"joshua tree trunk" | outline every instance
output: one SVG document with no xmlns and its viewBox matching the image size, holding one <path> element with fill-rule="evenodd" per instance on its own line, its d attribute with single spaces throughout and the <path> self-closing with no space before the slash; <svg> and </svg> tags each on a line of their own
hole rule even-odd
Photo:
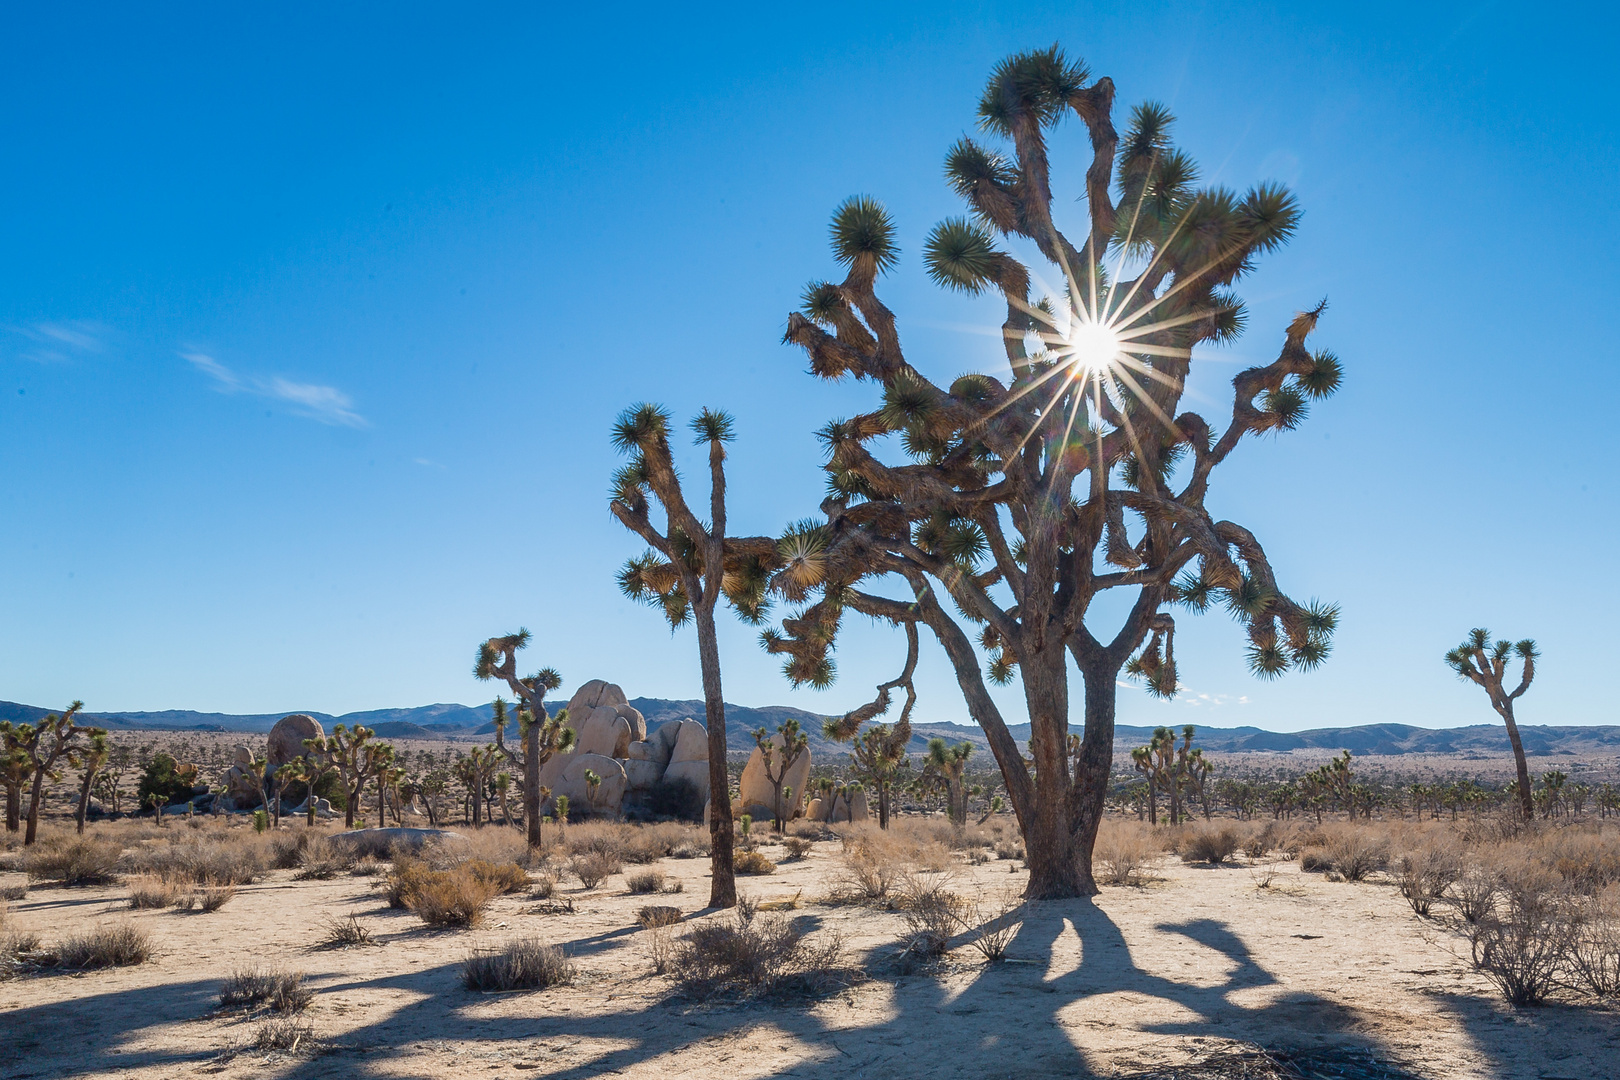
<svg viewBox="0 0 1620 1080">
<path fill-rule="evenodd" d="M 6 830 L 12 833 L 19 832 L 21 819 L 21 793 L 20 788 L 10 786 L 7 790 L 6 807 Z"/>
<path fill-rule="evenodd" d="M 37 837 L 38 821 L 41 807 L 45 770 L 41 769 L 36 771 L 32 785 L 24 841 L 25 846 L 34 844 Z"/>
<path fill-rule="evenodd" d="M 94 773 L 89 771 L 84 778 L 75 814 L 76 828 L 76 833 L 82 835 L 85 829 L 86 820 L 91 789 L 94 778 Z"/>
<path fill-rule="evenodd" d="M 1514 644 L 1502 639 L 1491 643 L 1489 630 L 1475 627 L 1460 646 L 1446 654 L 1445 660 L 1459 676 L 1480 685 L 1487 693 L 1493 707 L 1503 719 L 1514 754 L 1518 781 L 1520 810 L 1526 822 L 1534 819 L 1534 796 L 1523 747 L 1514 715 L 1513 702 L 1525 693 L 1534 678 L 1539 651 L 1533 639 L 1524 639 Z M 1516 654 L 1523 660 L 1520 684 L 1511 692 L 1506 691 L 1503 682 L 1509 657 Z"/>
<path fill-rule="evenodd" d="M 711 834 L 711 892 L 709 906 L 713 908 L 730 908 L 736 905 L 734 866 L 734 829 L 729 792 L 725 717 L 720 665 L 713 602 L 705 603 L 701 600 L 694 607 L 704 696 L 709 752 L 709 826 Z"/>
<path fill-rule="evenodd" d="M 1492 695 L 1497 699 L 1493 703 L 1504 721 L 1507 733 L 1515 758 L 1520 808 L 1526 821 L 1533 819 L 1534 813 L 1533 789 L 1523 745 L 1513 712 L 1512 701 L 1499 695 Z"/>
</svg>

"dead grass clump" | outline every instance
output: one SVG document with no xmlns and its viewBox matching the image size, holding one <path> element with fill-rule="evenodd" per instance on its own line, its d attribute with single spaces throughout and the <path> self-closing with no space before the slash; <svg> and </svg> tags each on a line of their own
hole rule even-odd
<svg viewBox="0 0 1620 1080">
<path fill-rule="evenodd" d="M 298 869 L 294 878 L 301 880 L 328 880 L 356 863 L 354 858 L 346 851 L 334 845 L 323 837 L 315 836 L 308 841 L 298 853 Z"/>
<path fill-rule="evenodd" d="M 307 1020 L 293 1016 L 277 1016 L 264 1021 L 256 1029 L 253 1044 L 257 1049 L 293 1052 L 302 1047 L 309 1048 L 314 1044 L 313 1025 Z"/>
<path fill-rule="evenodd" d="M 170 833 L 167 842 L 145 843 L 131 850 L 123 859 L 128 871 L 162 875 L 191 882 L 211 881 L 241 885 L 250 884 L 265 872 L 271 861 L 271 849 L 269 840 L 244 829 L 239 836 L 210 831 L 187 834 Z"/>
<path fill-rule="evenodd" d="M 813 845 L 812 841 L 794 836 L 788 836 L 783 839 L 782 844 L 787 853 L 787 860 L 797 861 L 806 858 L 812 849 Z"/>
<path fill-rule="evenodd" d="M 587 821 L 568 827 L 564 844 L 568 853 L 575 856 L 591 854 L 603 855 L 622 864 L 634 835 L 635 827 L 626 823 L 606 821 Z"/>
<path fill-rule="evenodd" d="M 503 992 L 538 989 L 571 984 L 575 975 L 574 965 L 560 949 L 531 938 L 512 941 L 498 951 L 473 953 L 464 960 L 462 966 L 462 981 L 469 990 L 485 992 Z"/>
<path fill-rule="evenodd" d="M 24 852 L 18 860 L 19 866 L 31 879 L 56 881 L 68 887 L 110 884 L 117 879 L 122 849 L 120 844 L 88 836 L 45 840 Z"/>
<path fill-rule="evenodd" d="M 952 881 L 949 873 L 923 871 L 903 873 L 899 879 L 896 904 L 905 918 L 908 932 L 893 960 L 895 967 L 908 972 L 941 956 L 947 951 L 952 934 L 961 923 L 960 914 L 965 906 L 962 898 L 951 889 Z"/>
<path fill-rule="evenodd" d="M 25 899 L 27 895 L 29 886 L 26 880 L 22 882 L 0 887 L 0 901 L 15 901 Z"/>
<path fill-rule="evenodd" d="M 323 923 L 323 935 L 316 948 L 332 949 L 375 944 L 370 929 L 359 922 L 355 915 L 351 914 L 341 919 L 328 917 Z"/>
<path fill-rule="evenodd" d="M 1001 839 L 994 844 L 992 849 L 998 859 L 1010 861 L 1023 859 L 1025 855 L 1025 849 L 1021 841 L 1010 839 Z"/>
<path fill-rule="evenodd" d="M 527 868 L 532 858 L 538 858 L 538 852 L 530 853 L 525 833 L 514 828 L 485 826 L 467 832 L 447 841 L 436 841 L 428 845 L 423 853 L 437 868 L 445 869 L 459 861 L 475 859 L 494 864 L 516 864 Z"/>
<path fill-rule="evenodd" d="M 637 922 L 643 929 L 652 929 L 669 926 L 680 922 L 682 917 L 681 910 L 677 907 L 661 905 L 640 907 L 637 914 Z"/>
<path fill-rule="evenodd" d="M 764 875 L 774 873 L 777 865 L 756 850 L 743 850 L 736 852 L 734 860 L 734 873 L 741 875 Z"/>
<path fill-rule="evenodd" d="M 537 899 L 550 899 L 554 894 L 559 881 L 557 874 L 546 870 L 533 879 L 530 895 Z"/>
<path fill-rule="evenodd" d="M 1117 885 L 1140 885 L 1144 868 L 1156 856 L 1157 848 L 1149 827 L 1137 821 L 1103 819 L 1093 851 L 1094 872 L 1102 883 Z"/>
<path fill-rule="evenodd" d="M 1286 829 L 1280 822 L 1273 820 L 1249 831 L 1243 842 L 1244 853 L 1250 858 L 1256 860 L 1263 858 L 1271 852 L 1286 846 Z"/>
<path fill-rule="evenodd" d="M 1597 997 L 1608 998 L 1620 997 L 1620 890 L 1611 887 L 1608 896 L 1588 899 L 1576 910 L 1567 960 L 1568 974 L 1575 986 Z"/>
<path fill-rule="evenodd" d="M 262 1007 L 274 1012 L 291 1015 L 302 1012 L 313 1000 L 315 992 L 304 984 L 305 973 L 268 969 L 237 969 L 227 977 L 221 989 L 219 1008 L 224 1009 L 256 1009 Z"/>
<path fill-rule="evenodd" d="M 836 935 L 826 934 L 813 944 L 798 923 L 781 914 L 749 916 L 739 909 L 730 921 L 711 921 L 693 928 L 677 940 L 668 961 L 668 969 L 679 993 L 700 1000 L 722 995 L 729 1000 L 741 997 L 824 992 L 838 977 L 837 961 L 843 945 Z"/>
<path fill-rule="evenodd" d="M 1599 826 L 1594 828 L 1580 827 L 1545 828 L 1527 841 L 1527 845 L 1543 863 L 1555 872 L 1573 889 L 1586 894 L 1594 894 L 1613 884 L 1620 883 L 1620 830 Z"/>
<path fill-rule="evenodd" d="M 485 908 L 502 890 L 498 883 L 479 876 L 465 864 L 446 870 L 434 870 L 413 859 L 404 871 L 397 869 L 390 879 L 390 893 L 398 898 L 399 906 L 406 908 L 430 926 L 474 927 L 481 921 Z"/>
<path fill-rule="evenodd" d="M 492 862 L 479 858 L 472 858 L 463 864 L 468 873 L 496 888 L 498 894 L 510 894 L 526 891 L 530 886 L 530 880 L 527 872 L 515 862 Z"/>
<path fill-rule="evenodd" d="M 840 863 L 840 875 L 835 884 L 833 896 L 837 900 L 881 906 L 887 906 L 901 869 L 860 837 L 846 837 Z"/>
<path fill-rule="evenodd" d="M 955 916 L 960 925 L 974 935 L 968 942 L 990 963 L 997 963 L 1004 959 L 1007 948 L 1017 932 L 1020 922 L 1014 915 L 1023 907 L 1023 901 L 1015 889 L 1003 888 L 991 900 L 976 897 L 966 900 Z"/>
<path fill-rule="evenodd" d="M 626 875 L 626 883 L 628 894 L 645 894 L 662 892 L 665 887 L 666 878 L 662 872 L 655 870 L 646 870 Z"/>
<path fill-rule="evenodd" d="M 182 898 L 189 895 L 189 890 L 185 884 L 170 877 L 150 874 L 140 874 L 129 879 L 130 897 L 130 907 L 136 909 L 157 909 L 175 906 L 180 903 Z"/>
<path fill-rule="evenodd" d="M 1186 825 L 1175 838 L 1175 851 L 1184 862 L 1219 865 L 1227 861 L 1241 846 L 1243 834 L 1230 823 L 1203 822 Z"/>
<path fill-rule="evenodd" d="M 789 823 L 787 831 L 789 836 L 800 840 L 815 841 L 827 838 L 828 830 L 823 822 L 804 819 L 800 819 Z"/>
<path fill-rule="evenodd" d="M 211 913 L 220 910 L 236 896 L 236 886 L 230 883 L 213 882 L 209 881 L 197 886 L 192 893 L 197 905 L 203 913 Z"/>
<path fill-rule="evenodd" d="M 1384 869 L 1388 863 L 1388 845 L 1385 838 L 1368 830 L 1350 826 L 1335 832 L 1328 841 L 1326 852 L 1334 869 L 1348 881 L 1363 881 L 1374 872 Z"/>
<path fill-rule="evenodd" d="M 390 865 L 387 861 L 371 855 L 366 855 L 359 859 L 349 870 L 350 875 L 356 877 L 380 877 L 389 872 Z"/>
<path fill-rule="evenodd" d="M 127 922 L 94 928 L 82 934 L 70 936 L 53 949 L 54 966 L 75 970 L 88 970 L 137 965 L 146 961 L 151 955 L 151 938 L 146 930 Z"/>
<path fill-rule="evenodd" d="M 1431 841 L 1401 854 L 1394 862 L 1394 870 L 1399 890 L 1417 915 L 1428 916 L 1434 903 L 1444 897 L 1463 872 L 1462 852 L 1453 844 L 1442 841 Z"/>
<path fill-rule="evenodd" d="M 569 870 L 578 877 L 586 889 L 594 889 L 610 876 L 622 871 L 622 860 L 616 855 L 612 855 L 601 852 L 590 852 L 574 856 L 569 863 Z"/>
</svg>

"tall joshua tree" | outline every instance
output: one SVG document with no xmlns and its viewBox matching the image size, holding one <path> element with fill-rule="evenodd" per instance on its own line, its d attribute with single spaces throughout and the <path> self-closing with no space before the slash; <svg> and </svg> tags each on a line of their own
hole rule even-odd
<svg viewBox="0 0 1620 1080">
<path fill-rule="evenodd" d="M 1301 211 L 1284 187 L 1266 183 L 1243 193 L 1198 185 L 1193 159 L 1171 144 L 1169 111 L 1151 102 L 1135 108 L 1122 138 L 1113 123 L 1115 86 L 1054 48 L 1012 56 L 995 67 L 977 108 L 981 127 L 1003 150 L 963 137 L 947 153 L 944 171 L 972 215 L 936 225 L 923 247 L 927 272 L 942 287 L 1004 300 L 1001 355 L 947 384 L 924 376 L 938 361 L 907 359 L 895 317 L 875 293 L 877 277 L 898 265 L 897 228 L 882 204 L 863 195 L 844 202 L 832 217 L 832 252 L 847 270 L 842 282 L 813 281 L 787 322 L 786 340 L 804 349 L 816 377 L 873 381 L 882 395 L 871 410 L 824 427 L 829 489 L 820 520 L 790 529 L 781 542 L 789 562 L 776 576 L 804 606 L 765 639 L 767 650 L 785 655 L 790 679 L 821 685 L 833 679 L 831 652 L 846 611 L 929 628 L 951 661 L 970 713 L 986 732 L 1026 842 L 1030 898 L 1092 894 L 1091 854 L 1106 795 L 1113 747 L 1117 678 L 1123 668 L 1164 698 L 1177 692 L 1170 604 L 1226 606 L 1248 628 L 1250 668 L 1262 678 L 1316 666 L 1328 655 L 1337 609 L 1285 595 L 1257 537 L 1206 506 L 1211 474 L 1249 436 L 1293 430 L 1305 419 L 1310 399 L 1330 395 L 1341 383 L 1340 361 L 1306 346 L 1325 304 L 1292 318 L 1275 361 L 1237 373 L 1225 428 L 1182 406 L 1196 350 L 1237 338 L 1246 319 L 1234 287 L 1260 257 L 1292 237 Z M 1047 138 L 1072 113 L 1088 135 L 1092 160 L 1083 180 L 1084 229 L 1074 240 L 1056 222 Z M 986 682 L 1009 683 L 1019 675 L 1035 771 L 1029 771 Z M 1084 737 L 1070 754 L 1070 663 L 1083 680 Z M 1127 615 L 1107 627 L 1092 602 L 1111 589 L 1135 594 Z M 998 243 L 1028 241 L 1050 267 L 1037 273 Z M 886 435 L 895 435 L 909 461 L 880 461 Z"/>
<path fill-rule="evenodd" d="M 696 625 L 709 747 L 711 858 L 711 908 L 736 906 L 733 860 L 734 832 L 726 767 L 726 733 L 715 611 L 721 596 L 746 620 L 759 622 L 767 611 L 768 572 L 776 561 L 776 543 L 769 538 L 727 538 L 725 444 L 734 438 L 734 422 L 726 413 L 705 409 L 690 422 L 697 446 L 707 446 L 710 477 L 709 520 L 702 523 L 688 504 L 672 458 L 669 412 L 648 403 L 622 412 L 613 429 L 613 444 L 631 459 L 616 475 L 609 507 L 617 518 L 651 546 L 647 553 L 626 563 L 619 582 L 627 596 L 660 608 L 673 629 L 691 621 Z M 649 495 L 661 505 L 665 522 L 661 532 L 651 519 Z"/>
<path fill-rule="evenodd" d="M 1513 644 L 1503 639 L 1492 643 L 1490 632 L 1484 628 L 1474 628 L 1463 643 L 1445 655 L 1445 662 L 1461 677 L 1481 686 L 1487 693 L 1493 707 L 1503 719 L 1515 758 L 1518 782 L 1520 809 L 1526 821 L 1534 818 L 1534 796 L 1523 746 L 1514 714 L 1514 702 L 1523 695 L 1533 680 L 1539 651 L 1534 640 L 1525 639 Z M 1522 661 L 1522 674 L 1517 688 L 1508 693 L 1504 684 L 1509 658 L 1516 654 Z"/>
<path fill-rule="evenodd" d="M 520 703 L 518 718 L 521 752 L 515 754 L 505 743 L 505 703 L 497 699 L 494 707 L 499 715 L 495 726 L 497 745 L 501 752 L 523 771 L 523 800 L 527 841 L 529 847 L 537 849 L 543 846 L 540 807 L 550 791 L 542 792 L 540 781 L 541 766 L 557 753 L 566 752 L 573 743 L 575 734 L 565 721 L 566 708 L 553 718 L 544 705 L 544 695 L 562 686 L 562 676 L 553 668 L 547 667 L 526 678 L 516 676 L 516 652 L 528 644 L 531 634 L 521 627 L 516 634 L 492 638 L 480 646 L 473 674 L 482 681 L 498 677 L 508 685 Z"/>
</svg>

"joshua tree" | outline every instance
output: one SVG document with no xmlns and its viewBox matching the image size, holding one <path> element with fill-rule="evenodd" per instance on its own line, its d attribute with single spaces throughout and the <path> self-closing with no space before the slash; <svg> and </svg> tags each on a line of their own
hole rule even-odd
<svg viewBox="0 0 1620 1080">
<path fill-rule="evenodd" d="M 353 828 L 363 788 L 386 761 L 391 761 L 394 749 L 387 744 L 374 742 L 374 731 L 357 724 L 351 730 L 342 723 L 335 724 L 332 734 L 323 739 L 319 737 L 305 740 L 306 748 L 325 754 L 338 775 L 346 795 L 345 828 Z"/>
<path fill-rule="evenodd" d="M 78 764 L 81 768 L 80 791 L 75 816 L 77 834 L 83 835 L 92 789 L 110 754 L 110 748 L 105 731 L 98 729 L 92 729 L 87 744 L 79 754 Z"/>
<path fill-rule="evenodd" d="M 982 129 L 1011 145 L 1005 152 L 963 138 L 946 155 L 947 178 L 974 216 L 940 223 L 924 245 L 927 270 L 940 285 L 974 294 L 993 290 L 1005 301 L 1002 368 L 936 385 L 905 357 L 895 318 L 873 291 L 878 276 L 898 263 L 895 224 L 875 199 L 852 197 L 833 215 L 833 252 L 848 272 L 839 283 L 812 282 L 785 338 L 804 349 L 816 377 L 871 379 L 883 393 L 873 410 L 824 427 L 829 485 L 823 522 L 788 530 L 783 549 L 797 549 L 786 570 L 809 602 L 767 640 L 795 681 L 825 684 L 833 675 L 829 655 L 846 611 L 930 628 L 950 659 L 970 713 L 986 732 L 1027 845 L 1030 898 L 1094 894 L 1091 854 L 1107 791 L 1112 758 L 1117 676 L 1126 667 L 1156 696 L 1175 694 L 1174 622 L 1162 608 L 1177 601 L 1198 612 L 1220 602 L 1247 626 L 1250 667 L 1263 678 L 1314 667 L 1327 656 L 1338 611 L 1328 605 L 1297 603 L 1282 591 L 1258 538 L 1206 507 L 1211 474 L 1247 436 L 1292 430 L 1304 420 L 1310 398 L 1332 394 L 1342 378 L 1338 359 L 1306 348 L 1324 304 L 1292 319 L 1275 362 L 1236 374 L 1229 422 L 1215 424 L 1182 406 L 1195 349 L 1235 339 L 1246 321 L 1233 285 L 1296 230 L 1299 208 L 1285 188 L 1267 183 L 1244 193 L 1196 186 L 1194 162 L 1168 138 L 1172 118 L 1160 104 L 1139 105 L 1122 140 L 1113 122 L 1114 86 L 1053 49 L 1010 57 L 995 68 L 978 107 Z M 1085 176 L 1086 228 L 1076 244 L 1054 222 L 1047 135 L 1071 111 L 1089 134 L 1093 160 Z M 1020 675 L 1036 768 L 1032 776 L 985 681 L 1007 682 Z M 1068 739 L 1070 662 L 1084 681 L 1084 739 L 1071 764 Z M 1118 588 L 1135 592 L 1122 624 L 1103 631 L 1099 595 Z M 998 236 L 1030 241 L 1052 268 L 1038 275 L 996 244 Z M 897 434 L 910 463 L 880 462 L 874 440 Z M 869 591 L 869 583 L 898 585 L 899 597 Z M 1052 296 L 1031 291 L 1042 278 L 1057 283 Z M 990 658 L 983 671 L 973 635 Z"/>
<path fill-rule="evenodd" d="M 1146 806 L 1150 824 L 1157 825 L 1157 791 L 1156 786 L 1157 774 L 1151 745 L 1131 749 L 1130 755 L 1135 770 L 1142 773 L 1147 781 Z"/>
<path fill-rule="evenodd" d="M 1214 764 L 1205 754 L 1203 748 L 1192 748 L 1186 755 L 1185 769 L 1188 787 L 1198 798 L 1205 820 L 1212 818 L 1212 790 L 1208 782 L 1210 775 L 1214 769 Z"/>
<path fill-rule="evenodd" d="M 404 774 L 403 769 L 398 766 L 396 753 L 393 747 L 387 744 L 379 744 L 369 763 L 370 774 L 374 779 L 377 792 L 378 828 L 386 827 L 387 794 Z"/>
<path fill-rule="evenodd" d="M 967 793 L 963 778 L 967 761 L 973 750 L 972 744 L 964 741 L 949 748 L 943 738 L 934 738 L 929 740 L 924 775 L 946 791 L 948 818 L 958 826 L 965 824 L 967 811 Z"/>
<path fill-rule="evenodd" d="M 575 733 L 566 723 L 566 709 L 560 710 L 558 717 L 552 717 L 544 705 L 544 694 L 560 687 L 563 680 L 557 670 L 547 667 L 526 678 L 517 678 L 515 653 L 530 641 L 529 632 L 522 628 L 515 634 L 489 639 L 480 647 L 474 673 L 479 679 L 501 678 L 519 700 L 519 728 L 521 753 L 513 753 L 504 742 L 505 702 L 496 699 L 496 739 L 499 750 L 523 771 L 523 802 L 528 846 L 537 849 L 543 846 L 540 807 L 551 792 L 540 785 L 541 767 L 555 754 L 565 752 L 573 745 Z"/>
<path fill-rule="evenodd" d="M 1445 655 L 1445 661 L 1460 677 L 1474 682 L 1486 691 L 1493 707 L 1503 719 L 1514 754 L 1518 781 L 1520 810 L 1526 821 L 1534 817 L 1534 797 L 1524 750 L 1514 714 L 1514 702 L 1527 690 L 1533 679 L 1539 651 L 1534 640 L 1525 639 L 1513 644 L 1503 640 L 1492 642 L 1490 632 L 1483 628 L 1474 628 L 1462 644 Z M 1504 681 L 1509 657 L 1515 653 L 1522 659 L 1522 675 L 1518 686 L 1510 693 L 1505 690 Z"/>
<path fill-rule="evenodd" d="M 709 522 L 705 524 L 689 506 L 672 458 L 669 412 L 648 403 L 626 410 L 614 424 L 613 444 L 631 459 L 615 476 L 610 508 L 616 517 L 651 546 L 648 552 L 627 562 L 618 579 L 626 596 L 659 607 L 673 629 L 692 620 L 697 632 L 709 749 L 709 821 L 711 833 L 711 908 L 731 908 L 736 902 L 724 708 L 715 611 L 722 594 L 738 614 L 753 623 L 762 620 L 767 610 L 767 572 L 778 564 L 776 545 L 770 538 L 737 539 L 727 537 L 725 444 L 734 438 L 734 423 L 727 413 L 705 409 L 690 423 L 698 446 L 707 446 L 710 478 Z M 649 496 L 661 505 L 666 523 L 661 533 L 651 520 Z"/>
<path fill-rule="evenodd" d="M 784 788 L 785 779 L 789 770 L 807 750 L 809 740 L 796 719 L 790 718 L 778 727 L 777 733 L 782 739 L 783 747 L 777 748 L 763 726 L 753 733 L 767 780 L 771 783 L 773 790 L 773 823 L 777 832 L 782 832 L 785 826 L 785 815 L 788 811 L 783 799 L 792 797 L 790 788 Z"/>
<path fill-rule="evenodd" d="M 823 725 L 823 736 L 835 741 L 850 743 L 856 770 L 873 784 L 877 792 L 880 828 L 887 829 L 890 811 L 890 794 L 898 771 L 911 767 L 907 752 L 912 732 L 910 719 L 917 697 L 913 682 L 918 655 L 919 638 L 915 623 L 905 623 L 908 644 L 907 661 L 899 677 L 879 685 L 875 700 L 836 719 L 828 718 Z M 891 692 L 902 686 L 906 692 L 906 700 L 895 726 L 875 724 L 863 734 L 859 730 L 863 723 L 887 711 L 891 703 Z M 827 811 L 830 821 L 831 809 L 829 804 Z"/>
<path fill-rule="evenodd" d="M 49 714 L 37 724 L 6 725 L 4 744 L 20 752 L 31 784 L 24 839 L 24 846 L 35 844 L 46 781 L 60 779 L 60 766 L 76 766 L 94 735 L 106 735 L 103 729 L 77 726 L 75 719 L 83 703 L 75 700 L 62 714 Z"/>
<path fill-rule="evenodd" d="M 24 724 L 15 726 L 6 721 L 0 721 L 0 784 L 4 784 L 6 795 L 5 819 L 7 831 L 15 833 L 21 829 L 21 794 L 31 775 L 30 761 L 27 753 L 21 745 L 24 740 L 32 737 L 32 725 Z"/>
<path fill-rule="evenodd" d="M 274 793 L 274 804 L 272 810 L 272 823 L 279 828 L 284 795 L 289 785 L 297 781 L 303 781 L 308 777 L 307 758 L 298 757 L 282 765 L 272 772 L 268 781 Z"/>
<path fill-rule="evenodd" d="M 306 812 L 306 825 L 315 825 L 317 800 L 315 785 L 321 774 L 321 768 L 309 757 L 298 757 L 279 767 L 272 776 L 277 785 L 276 796 L 277 803 L 276 820 L 279 825 L 280 808 L 287 786 L 292 783 L 304 783 L 306 790 L 305 808 Z"/>
</svg>

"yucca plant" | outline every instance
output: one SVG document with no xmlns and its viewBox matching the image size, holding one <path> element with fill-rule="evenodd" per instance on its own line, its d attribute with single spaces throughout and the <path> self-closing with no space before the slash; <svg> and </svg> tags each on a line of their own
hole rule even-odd
<svg viewBox="0 0 1620 1080">
<path fill-rule="evenodd" d="M 964 780 L 966 765 L 973 750 L 972 744 L 964 741 L 948 747 L 943 737 L 929 739 L 924 765 L 923 779 L 932 786 L 943 789 L 946 796 L 948 817 L 955 825 L 962 825 L 966 822 L 968 793 Z"/>
<path fill-rule="evenodd" d="M 776 544 L 768 538 L 743 539 L 727 537 L 726 444 L 734 439 L 734 420 L 726 413 L 705 408 L 689 423 L 697 446 L 707 447 L 710 485 L 708 522 L 702 522 L 688 504 L 673 458 L 669 413 L 656 405 L 644 404 L 624 410 L 613 427 L 613 443 L 630 461 L 616 473 L 609 508 L 620 521 L 649 544 L 648 552 L 625 563 L 618 580 L 626 596 L 659 609 L 673 629 L 692 621 L 697 631 L 709 750 L 709 821 L 711 832 L 711 908 L 735 907 L 734 842 L 726 761 L 725 718 L 715 612 L 722 596 L 746 621 L 760 622 L 768 609 L 767 574 L 776 559 Z M 659 503 L 664 521 L 661 531 L 651 518 L 651 501 Z"/>
<path fill-rule="evenodd" d="M 566 708 L 555 717 L 550 715 L 544 704 L 544 695 L 561 687 L 563 677 L 553 668 L 547 667 L 526 678 L 516 676 L 516 652 L 530 642 L 530 633 L 521 627 L 517 633 L 490 639 L 480 646 L 473 674 L 481 680 L 499 678 L 507 684 L 521 704 L 518 713 L 521 751 L 514 753 L 505 743 L 506 703 L 498 698 L 495 703 L 496 721 L 496 744 L 499 750 L 523 771 L 522 789 L 527 843 L 536 850 L 544 845 L 540 808 L 551 792 L 540 785 L 541 767 L 556 754 L 565 752 L 574 744 L 575 732 L 566 722 Z"/>
<path fill-rule="evenodd" d="M 972 716 L 984 728 L 1027 843 L 1030 898 L 1094 894 L 1090 858 L 1109 783 L 1118 677 L 1123 668 L 1161 698 L 1177 693 L 1171 603 L 1199 611 L 1222 605 L 1247 627 L 1249 666 L 1262 678 L 1317 666 L 1327 657 L 1338 609 L 1288 597 L 1256 536 L 1206 507 L 1211 476 L 1247 436 L 1290 432 L 1341 383 L 1339 359 L 1306 347 L 1326 304 L 1301 312 L 1287 326 L 1276 360 L 1233 377 L 1232 417 L 1213 424 L 1182 403 L 1196 349 L 1234 340 L 1246 322 L 1235 286 L 1260 258 L 1292 237 L 1301 212 L 1291 193 L 1267 183 L 1243 193 L 1197 183 L 1196 166 L 1170 139 L 1171 116 L 1161 105 L 1139 105 L 1121 138 L 1113 119 L 1115 87 L 1054 48 L 1012 56 L 995 67 L 978 107 L 981 126 L 1004 150 L 964 137 L 946 155 L 946 176 L 971 213 L 935 226 L 924 246 L 925 269 L 942 287 L 1004 299 L 1003 355 L 950 383 L 935 383 L 908 360 L 894 315 L 875 294 L 876 279 L 899 264 L 896 224 L 882 204 L 864 195 L 844 202 L 832 217 L 832 246 L 845 278 L 810 283 L 785 332 L 819 378 L 869 380 L 882 395 L 869 411 L 825 425 L 828 491 L 821 518 L 790 529 L 781 540 L 794 559 L 771 578 L 777 592 L 801 606 L 764 640 L 795 683 L 827 684 L 834 676 L 831 653 L 847 612 L 930 628 L 950 659 Z M 1070 113 L 1086 127 L 1093 157 L 1082 184 L 1088 222 L 1076 243 L 1055 224 L 1047 135 Z M 1035 770 L 1031 773 L 986 683 L 1008 683 L 1020 675 Z M 1070 753 L 1069 663 L 1084 680 L 1084 738 Z M 1123 621 L 1104 629 L 1099 595 L 1118 588 L 1135 594 Z M 1029 241 L 1051 267 L 1037 274 L 1002 246 L 1005 240 Z M 891 434 L 910 460 L 892 463 L 877 456 Z M 1039 295 L 1037 280 L 1057 282 L 1053 295 Z"/>
<path fill-rule="evenodd" d="M 1477 684 L 1485 690 L 1493 707 L 1503 719 L 1515 759 L 1521 813 L 1526 821 L 1534 818 L 1534 794 L 1522 742 L 1514 714 L 1514 702 L 1524 694 L 1534 678 L 1539 651 L 1535 642 L 1528 638 L 1513 644 L 1505 640 L 1491 641 L 1490 630 L 1474 627 L 1461 645 L 1445 654 L 1445 662 L 1462 678 Z M 1510 693 L 1504 685 L 1509 660 L 1516 655 L 1523 661 L 1519 685 Z"/>
</svg>

